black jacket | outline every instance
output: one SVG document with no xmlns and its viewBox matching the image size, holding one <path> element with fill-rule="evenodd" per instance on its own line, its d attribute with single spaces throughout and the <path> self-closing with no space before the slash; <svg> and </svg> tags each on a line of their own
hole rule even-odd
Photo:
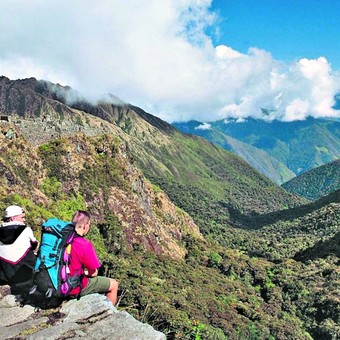
<svg viewBox="0 0 340 340">
<path fill-rule="evenodd" d="M 7 284 L 11 286 L 12 294 L 18 294 L 27 293 L 31 289 L 32 285 L 33 272 L 36 260 L 36 257 L 32 249 L 36 247 L 36 243 L 33 243 L 31 248 L 21 260 L 17 264 L 10 263 L 0 257 L 0 284 Z M 25 229 L 27 225 L 14 225 L 4 226 L 0 227 L 0 242 L 5 245 L 13 244 L 20 235 Z"/>
</svg>

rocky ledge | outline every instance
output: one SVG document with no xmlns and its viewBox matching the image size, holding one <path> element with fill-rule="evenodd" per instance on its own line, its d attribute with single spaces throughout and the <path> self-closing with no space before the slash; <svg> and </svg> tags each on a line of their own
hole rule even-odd
<svg viewBox="0 0 340 340">
<path fill-rule="evenodd" d="M 0 339 L 25 339 L 40 340 L 50 339 L 73 339 L 82 337 L 88 339 L 137 340 L 165 340 L 166 336 L 149 325 L 140 322 L 124 311 L 118 311 L 104 295 L 97 294 L 93 294 L 83 297 L 79 300 L 71 300 L 63 303 L 60 307 L 47 310 L 40 310 L 28 304 L 23 305 L 20 296 L 11 295 L 10 290 L 8 286 L 0 286 L 0 318 L 1 322 L 0 331 Z"/>
</svg>

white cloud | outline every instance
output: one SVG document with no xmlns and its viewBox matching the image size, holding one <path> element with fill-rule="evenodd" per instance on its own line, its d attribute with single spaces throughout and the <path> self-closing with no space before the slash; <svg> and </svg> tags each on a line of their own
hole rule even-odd
<svg viewBox="0 0 340 340">
<path fill-rule="evenodd" d="M 216 46 L 216 57 L 221 60 L 225 61 L 226 60 L 237 58 L 244 56 L 244 55 L 235 50 L 230 47 L 223 45 L 220 45 Z M 221 66 L 223 69 L 223 64 Z"/>
<path fill-rule="evenodd" d="M 242 119 L 248 116 L 263 117 L 263 108 L 267 109 L 266 119 L 278 118 L 285 120 L 304 119 L 308 114 L 316 117 L 340 115 L 332 109 L 334 95 L 340 88 L 340 75 L 333 71 L 324 56 L 314 60 L 302 59 L 288 66 L 273 59 L 269 52 L 253 47 L 245 55 L 225 45 L 214 46 L 210 37 L 205 34 L 205 28 L 217 26 L 216 15 L 210 11 L 211 0 L 105 0 L 98 2 L 87 0 L 60 0 L 56 2 L 49 0 L 2 0 L 0 4 L 0 73 L 12 79 L 34 77 L 73 87 L 89 99 L 94 100 L 111 93 L 146 110 L 168 121 L 194 119 L 205 121 L 229 117 Z"/>
<path fill-rule="evenodd" d="M 288 104 L 285 110 L 284 121 L 287 121 L 302 120 L 305 118 L 308 113 L 309 109 L 309 102 L 298 99 L 294 99 L 291 103 Z"/>
<path fill-rule="evenodd" d="M 334 101 L 334 95 L 340 90 L 340 78 L 338 72 L 332 72 L 330 65 L 324 57 L 313 60 L 302 59 L 289 65 L 281 64 L 263 51 L 252 49 L 246 56 L 237 59 L 237 63 L 242 62 L 237 67 L 233 59 L 228 59 L 228 74 L 232 74 L 233 70 L 239 70 L 236 76 L 238 83 L 236 87 L 231 86 L 228 91 L 234 95 L 234 102 L 228 103 L 220 110 L 220 117 L 246 117 L 250 115 L 257 118 L 264 118 L 270 120 L 275 118 L 288 121 L 305 119 L 309 115 L 316 117 L 340 117 L 340 112 L 333 109 Z M 268 113 L 264 116 L 261 109 L 266 109 Z"/>
<path fill-rule="evenodd" d="M 196 127 L 195 126 L 195 130 L 210 130 L 211 128 L 211 124 L 207 123 L 203 123 L 201 124 Z"/>
</svg>

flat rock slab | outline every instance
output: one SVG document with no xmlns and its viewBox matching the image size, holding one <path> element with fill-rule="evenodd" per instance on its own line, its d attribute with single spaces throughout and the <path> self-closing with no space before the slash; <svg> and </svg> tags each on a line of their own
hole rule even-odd
<svg viewBox="0 0 340 340">
<path fill-rule="evenodd" d="M 166 338 L 164 334 L 155 330 L 150 325 L 141 323 L 125 312 L 119 312 L 102 320 L 93 324 L 86 328 L 85 332 L 88 339 L 104 339 L 127 340 L 165 340 Z"/>
<path fill-rule="evenodd" d="M 0 301 L 0 307 L 11 307 L 20 306 L 21 302 L 22 302 L 22 298 L 20 296 L 10 295 L 5 295 Z"/>
<path fill-rule="evenodd" d="M 0 314 L 1 326 L 4 327 L 16 324 L 24 321 L 28 319 L 31 315 L 35 313 L 35 308 L 29 305 L 25 305 L 24 307 L 20 307 L 18 306 L 14 307 L 2 308 L 0 310 Z"/>
<path fill-rule="evenodd" d="M 20 306 L 20 301 L 14 295 L 7 295 L 5 291 L 3 295 L 0 299 L 0 339 L 56 340 L 65 339 L 76 339 L 80 338 L 100 340 L 104 339 L 121 340 L 166 340 L 165 334 L 155 330 L 152 326 L 140 322 L 128 313 L 124 311 L 118 311 L 104 295 L 97 294 L 93 294 L 83 297 L 79 300 L 72 300 L 64 303 L 60 309 L 56 313 L 52 310 L 39 311 L 30 305 Z"/>
<path fill-rule="evenodd" d="M 42 330 L 33 334 L 24 339 L 31 340 L 47 340 L 67 339 L 72 338 L 74 334 L 78 334 L 74 332 L 81 328 L 81 326 L 76 323 L 72 322 L 68 322 L 70 323 L 62 323 Z"/>
<path fill-rule="evenodd" d="M 4 327 L 0 327 L 0 338 L 3 339 L 8 339 L 15 338 L 22 333 L 27 335 L 30 331 L 35 332 L 40 328 L 47 327 L 48 318 L 44 317 L 41 318 L 28 320 L 11 326 Z"/>
<path fill-rule="evenodd" d="M 74 321 L 77 322 L 83 322 L 87 320 L 89 321 L 102 315 L 106 315 L 110 314 L 117 313 L 117 310 L 112 304 L 104 295 L 94 294 L 90 294 L 78 300 L 75 299 L 70 301 L 61 308 L 60 312 L 66 315 L 64 322 Z"/>
<path fill-rule="evenodd" d="M 61 308 L 60 312 L 66 314 L 66 316 L 63 322 L 76 322 L 84 326 L 74 335 L 74 338 L 79 337 L 85 337 L 89 339 L 137 340 L 166 340 L 165 334 L 157 331 L 149 325 L 141 323 L 125 311 L 118 311 L 105 296 L 97 294 L 91 294 L 80 299 L 79 301 L 73 300 L 69 302 Z"/>
</svg>

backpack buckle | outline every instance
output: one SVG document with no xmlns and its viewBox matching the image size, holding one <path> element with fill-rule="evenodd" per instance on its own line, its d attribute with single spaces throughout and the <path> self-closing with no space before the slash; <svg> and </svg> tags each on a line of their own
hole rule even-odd
<svg viewBox="0 0 340 340">
<path fill-rule="evenodd" d="M 48 289 L 45 294 L 46 298 L 51 298 L 53 293 L 53 292 L 52 288 L 48 288 Z"/>
</svg>

